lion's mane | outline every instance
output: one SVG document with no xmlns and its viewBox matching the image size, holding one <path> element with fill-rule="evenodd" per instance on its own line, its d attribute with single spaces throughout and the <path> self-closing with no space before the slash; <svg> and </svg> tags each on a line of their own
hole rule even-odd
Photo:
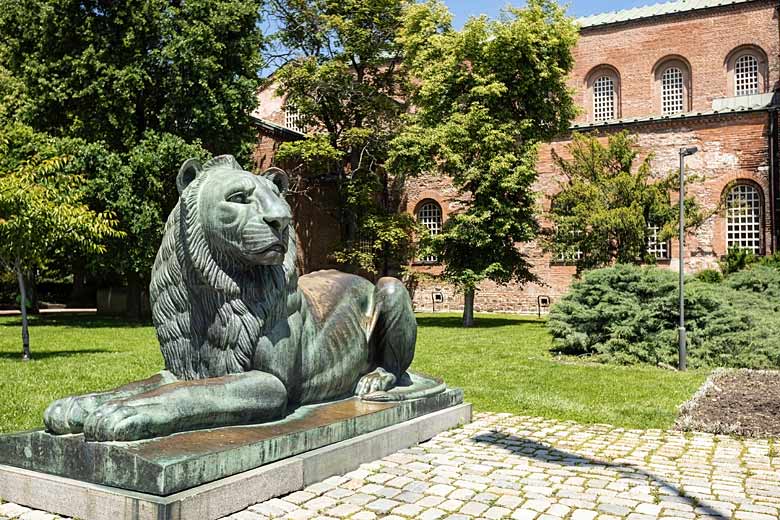
<svg viewBox="0 0 780 520">
<path fill-rule="evenodd" d="M 204 163 L 202 171 L 183 192 L 178 203 L 167 220 L 163 240 L 154 264 L 150 292 L 153 321 L 167 369 L 181 379 L 198 379 L 248 371 L 252 366 L 255 351 L 261 339 L 277 321 L 288 318 L 288 304 L 294 305 L 299 297 L 295 267 L 296 251 L 294 232 L 290 229 L 288 248 L 283 265 L 263 266 L 249 266 L 240 264 L 209 243 L 209 234 L 220 230 L 204 230 L 200 195 L 203 189 L 208 189 L 210 171 L 219 168 L 240 169 L 233 158 L 223 156 Z"/>
</svg>

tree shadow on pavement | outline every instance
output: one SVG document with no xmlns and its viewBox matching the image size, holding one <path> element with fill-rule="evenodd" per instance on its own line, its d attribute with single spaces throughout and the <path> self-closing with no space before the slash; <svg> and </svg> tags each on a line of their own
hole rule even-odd
<svg viewBox="0 0 780 520">
<path fill-rule="evenodd" d="M 628 478 L 640 476 L 646 480 L 656 484 L 662 491 L 667 490 L 680 499 L 677 503 L 684 503 L 697 510 L 699 516 L 703 516 L 711 520 L 730 520 L 731 516 L 712 508 L 698 498 L 686 495 L 679 487 L 658 476 L 630 463 L 614 463 L 590 458 L 574 453 L 563 451 L 547 445 L 529 439 L 508 435 L 496 429 L 490 434 L 481 434 L 471 438 L 476 442 L 496 445 L 515 455 L 531 458 L 549 464 L 585 469 L 600 468 L 616 471 L 623 478 Z M 623 498 L 618 490 L 616 497 Z"/>
</svg>

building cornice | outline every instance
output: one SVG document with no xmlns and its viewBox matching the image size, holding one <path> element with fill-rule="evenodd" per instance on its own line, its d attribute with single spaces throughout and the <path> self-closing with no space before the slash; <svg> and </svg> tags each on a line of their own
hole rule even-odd
<svg viewBox="0 0 780 520">
<path fill-rule="evenodd" d="M 250 118 L 253 124 L 267 133 L 272 137 L 278 138 L 290 141 L 291 140 L 303 140 L 306 136 L 304 133 L 288 128 L 265 119 L 250 115 Z"/>
<path fill-rule="evenodd" d="M 773 0 L 679 0 L 681 1 L 661 3 L 624 10 L 593 15 L 576 19 L 583 34 L 604 28 L 610 29 L 628 25 L 633 25 L 643 23 L 660 23 L 671 17 L 682 17 L 699 16 L 706 12 L 728 9 L 736 9 L 749 4 L 765 4 L 772 5 L 777 3 Z"/>
<path fill-rule="evenodd" d="M 689 122 L 706 121 L 732 120 L 738 117 L 758 113 L 765 113 L 778 110 L 780 105 L 773 103 L 758 107 L 741 107 L 732 109 L 716 110 L 667 116 L 653 116 L 625 119 L 595 123 L 584 123 L 570 125 L 569 132 L 588 132 L 601 129 L 617 129 L 640 126 L 658 125 L 671 126 Z"/>
</svg>

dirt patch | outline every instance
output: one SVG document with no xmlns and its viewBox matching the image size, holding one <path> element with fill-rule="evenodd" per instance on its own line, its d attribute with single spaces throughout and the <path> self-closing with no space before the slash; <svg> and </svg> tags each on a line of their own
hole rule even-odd
<svg viewBox="0 0 780 520">
<path fill-rule="evenodd" d="M 750 370 L 716 370 L 691 400 L 681 406 L 675 426 L 678 430 L 733 434 L 751 437 L 780 437 L 780 371 Z"/>
</svg>

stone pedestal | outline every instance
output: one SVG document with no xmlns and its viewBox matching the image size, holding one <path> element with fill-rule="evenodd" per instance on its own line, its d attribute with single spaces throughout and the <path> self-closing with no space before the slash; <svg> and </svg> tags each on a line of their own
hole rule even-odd
<svg viewBox="0 0 780 520">
<path fill-rule="evenodd" d="M 113 520 L 168 519 L 214 519 L 245 508 L 254 503 L 292 492 L 333 475 L 350 471 L 359 465 L 428 439 L 440 432 L 470 421 L 471 406 L 462 402 L 462 390 L 449 389 L 445 392 L 428 398 L 392 403 L 369 403 L 354 399 L 303 407 L 284 420 L 253 426 L 233 427 L 176 434 L 168 437 L 125 443 L 86 443 L 81 435 L 53 436 L 41 431 L 24 432 L 0 437 L 0 498 L 32 507 L 87 520 L 109 518 Z"/>
</svg>

